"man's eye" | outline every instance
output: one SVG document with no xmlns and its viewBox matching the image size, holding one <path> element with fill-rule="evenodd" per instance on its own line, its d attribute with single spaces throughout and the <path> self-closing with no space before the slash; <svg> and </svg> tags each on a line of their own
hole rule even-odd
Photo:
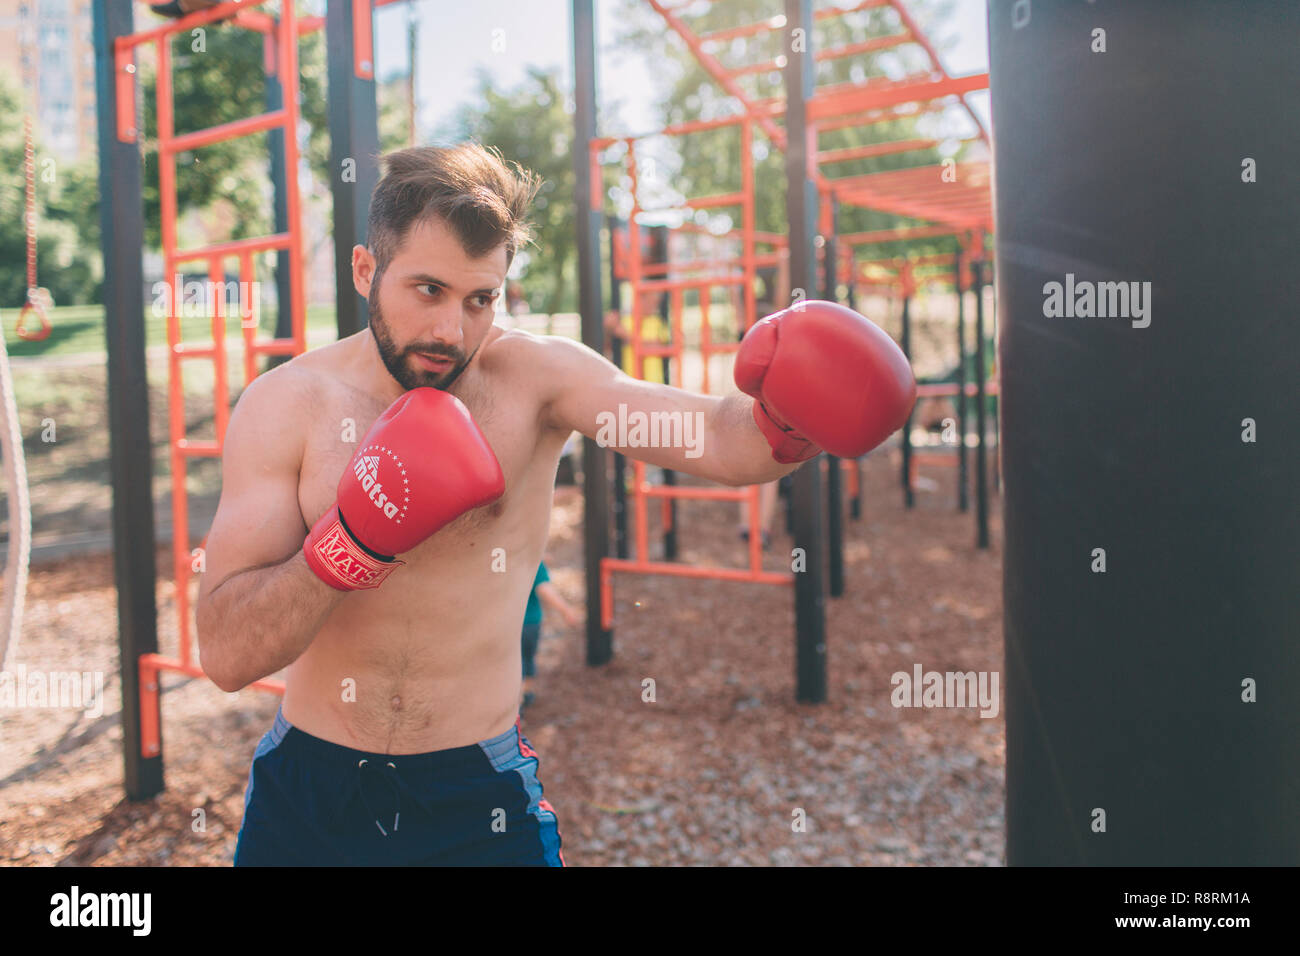
<svg viewBox="0 0 1300 956">
<path fill-rule="evenodd" d="M 485 308 L 492 304 L 493 298 L 492 296 L 484 295 L 474 297 L 478 308 Z"/>
<path fill-rule="evenodd" d="M 436 295 L 441 291 L 439 286 L 428 284 L 420 284 L 417 288 L 426 294 L 431 296 Z"/>
</svg>

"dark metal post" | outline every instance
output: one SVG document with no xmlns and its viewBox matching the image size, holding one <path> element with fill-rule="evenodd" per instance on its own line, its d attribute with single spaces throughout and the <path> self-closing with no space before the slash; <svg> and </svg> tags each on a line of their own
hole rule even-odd
<svg viewBox="0 0 1300 956">
<path fill-rule="evenodd" d="M 676 560 L 678 556 L 678 521 L 677 498 L 666 499 L 667 520 L 663 538 L 663 556 L 666 561 Z M 668 230 L 666 225 L 650 227 L 651 262 L 659 264 L 668 262 Z M 663 325 L 667 330 L 668 340 L 671 345 L 672 330 L 669 313 L 670 309 L 670 296 L 666 292 L 660 294 L 657 312 Z M 660 358 L 661 377 L 664 384 L 670 384 L 671 378 L 670 358 L 665 356 Z M 662 469 L 664 487 L 671 487 L 677 484 L 675 471 L 671 469 Z"/>
<path fill-rule="evenodd" d="M 985 388 L 986 346 L 984 332 L 983 285 L 982 262 L 977 258 L 972 264 L 972 284 L 975 297 L 976 361 L 976 423 L 977 433 L 976 456 L 976 481 L 977 547 L 986 550 L 989 546 L 987 469 L 986 458 L 986 399 Z"/>
<path fill-rule="evenodd" d="M 614 492 L 613 506 L 615 537 L 615 552 L 620 559 L 629 558 L 628 515 L 626 496 L 626 457 L 615 451 L 612 455 Z M 609 296 L 610 310 L 617 316 L 622 317 L 621 286 L 615 251 L 619 219 L 612 215 L 605 217 L 609 238 L 609 271 L 610 291 Z M 611 354 L 617 367 L 623 368 L 625 355 L 624 350 L 626 346 L 621 336 L 616 333 L 611 333 Z"/>
<path fill-rule="evenodd" d="M 957 494 L 959 512 L 969 511 L 969 472 L 966 439 L 968 432 L 966 387 L 965 342 L 965 318 L 964 313 L 965 291 L 963 287 L 963 265 L 962 252 L 956 253 L 954 278 L 957 300 L 957 347 L 958 363 L 957 367 L 958 457 L 958 485 Z"/>
<path fill-rule="evenodd" d="M 333 203 L 333 231 L 336 269 L 336 318 L 340 339 L 364 329 L 368 322 L 368 305 L 357 293 L 352 281 L 352 247 L 365 244 L 369 201 L 379 179 L 378 159 L 380 147 L 372 44 L 359 65 L 354 54 L 355 30 L 366 27 L 352 22 L 353 0 L 327 0 L 326 29 L 331 166 L 330 180 Z"/>
<path fill-rule="evenodd" d="M 285 146 L 283 129 L 278 126 L 268 129 L 268 164 L 273 193 L 274 232 L 286 233 L 290 230 L 285 172 Z M 276 315 L 274 337 L 284 339 L 291 338 L 293 314 L 289 265 L 291 255 L 286 248 L 275 251 Z M 276 34 L 272 32 L 263 37 L 266 80 L 265 101 L 268 113 L 283 108 L 283 88 L 277 48 Z M 289 360 L 291 355 L 266 355 L 266 368 L 270 369 Z"/>
<path fill-rule="evenodd" d="M 850 517 L 855 520 L 860 519 L 862 510 L 862 458 L 856 459 L 853 464 L 856 480 L 856 492 L 850 500 Z M 847 298 L 847 306 L 856 312 L 856 288 L 855 275 L 856 263 L 853 262 L 846 284 Z"/>
<path fill-rule="evenodd" d="M 901 439 L 902 461 L 900 480 L 904 491 L 905 508 L 914 508 L 914 493 L 911 480 L 911 463 L 912 455 L 911 432 L 913 411 L 909 411 L 907 420 L 903 427 Z M 905 286 L 903 292 L 901 320 L 901 348 L 906 357 L 911 361 L 910 342 L 911 337 L 910 316 L 910 308 L 911 290 Z"/>
<path fill-rule="evenodd" d="M 842 459 L 828 454 L 826 458 L 827 466 L 828 571 L 829 594 L 835 597 L 841 596 L 844 592 L 843 509 L 842 476 Z M 825 285 L 822 297 L 829 301 L 838 301 L 838 245 L 837 241 L 838 211 L 838 201 L 833 194 L 827 198 L 830 205 L 830 233 L 824 237 Z"/>
<path fill-rule="evenodd" d="M 579 296 L 583 343 L 603 355 L 604 335 L 599 247 L 601 211 L 592 207 L 593 175 L 590 160 L 590 143 L 596 136 L 597 120 L 594 0 L 571 0 L 575 88 L 575 142 L 574 155 Z M 601 627 L 601 563 L 609 553 L 608 454 L 594 440 L 584 437 L 584 532 L 587 600 L 586 659 L 588 666 L 602 665 L 612 658 L 612 631 Z"/>
<path fill-rule="evenodd" d="M 156 577 L 151 443 L 144 321 L 142 171 L 138 130 L 133 130 L 129 143 L 120 141 L 116 129 L 117 97 L 114 39 L 133 34 L 132 0 L 107 0 L 93 5 L 97 92 L 100 213 L 104 272 L 103 293 L 105 317 L 113 537 L 122 696 L 124 782 L 127 798 L 141 801 L 163 790 L 162 724 L 157 755 L 146 758 L 141 753 L 139 657 L 157 651 Z M 186 528 L 175 528 L 174 535 L 186 536 Z"/>
<path fill-rule="evenodd" d="M 998 391 L 990 396 L 994 409 L 991 419 L 991 423 L 994 452 L 991 464 L 992 476 L 992 489 L 995 496 L 1001 494 L 1001 452 L 1000 423 L 1002 407 L 1000 381 Z M 996 274 L 990 276 L 986 274 L 985 280 L 992 292 L 990 307 L 992 322 L 991 339 L 995 344 L 998 340 L 998 327 Z M 993 258 L 985 259 L 986 267 L 992 272 L 994 264 Z M 981 248 L 989 248 L 987 239 Z"/>
<path fill-rule="evenodd" d="M 787 147 L 785 157 L 791 286 L 807 290 L 815 288 L 815 255 L 812 241 L 816 230 L 818 191 L 809 177 L 809 147 L 807 101 L 814 93 L 812 0 L 785 0 L 787 63 L 785 70 Z M 822 483 L 816 459 L 792 473 L 795 514 L 794 544 L 801 552 L 805 570 L 795 573 L 796 655 L 797 699 L 802 702 L 824 702 L 827 693 L 824 566 L 825 558 Z M 789 41 L 793 30 L 800 29 L 803 42 L 797 48 Z"/>
</svg>

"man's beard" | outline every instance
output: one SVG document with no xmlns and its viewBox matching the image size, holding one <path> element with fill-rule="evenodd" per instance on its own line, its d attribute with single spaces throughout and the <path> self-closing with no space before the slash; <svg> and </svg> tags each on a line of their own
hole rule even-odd
<svg viewBox="0 0 1300 956">
<path fill-rule="evenodd" d="M 433 387 L 446 391 L 461 374 L 474 355 L 466 356 L 463 350 L 440 343 L 425 343 L 413 342 L 402 348 L 397 347 L 384 320 L 378 301 L 376 280 L 369 298 L 369 325 L 381 358 L 390 375 L 406 390 L 422 387 Z M 414 353 L 447 359 L 456 364 L 445 372 L 434 372 L 418 367 L 412 357 Z"/>
</svg>

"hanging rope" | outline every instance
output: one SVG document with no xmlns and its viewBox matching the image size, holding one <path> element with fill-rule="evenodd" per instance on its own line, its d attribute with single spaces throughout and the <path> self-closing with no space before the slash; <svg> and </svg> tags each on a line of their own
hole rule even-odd
<svg viewBox="0 0 1300 956">
<path fill-rule="evenodd" d="M 24 117 L 26 194 L 25 209 L 27 271 L 26 278 L 27 288 L 26 301 L 20 312 L 16 328 L 19 338 L 29 341 L 41 341 L 47 338 L 52 330 L 45 310 L 44 297 L 37 285 L 37 250 L 34 149 L 31 114 Z M 34 331 L 27 328 L 27 321 L 33 317 L 40 323 L 40 328 Z"/>
<path fill-rule="evenodd" d="M 0 669 L 3 669 L 19 638 L 24 609 L 31 541 L 31 518 L 25 462 L 10 365 L 3 335 L 0 335 L 0 451 L 3 455 L 9 522 L 9 537 L 4 578 L 3 600 L 0 604 Z"/>
<path fill-rule="evenodd" d="M 3 457 L 9 526 L 9 538 L 5 565 L 3 598 L 0 602 L 0 670 L 4 667 L 19 639 L 24 610 L 31 544 L 31 513 L 22 437 L 7 349 L 0 329 L 0 453 Z M 51 327 L 45 308 L 44 291 L 37 286 L 37 257 L 34 142 L 31 112 L 24 116 L 25 156 L 26 301 L 20 312 L 15 332 L 22 340 L 39 341 L 49 337 Z M 39 322 L 40 329 L 29 330 L 26 323 L 33 318 Z M 26 78 L 29 94 L 34 88 L 29 70 Z"/>
</svg>

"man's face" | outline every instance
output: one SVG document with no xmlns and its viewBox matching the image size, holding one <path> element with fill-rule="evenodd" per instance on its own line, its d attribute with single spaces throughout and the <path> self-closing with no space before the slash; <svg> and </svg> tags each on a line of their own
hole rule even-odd
<svg viewBox="0 0 1300 956">
<path fill-rule="evenodd" d="M 469 258 L 454 233 L 440 219 L 432 219 L 414 225 L 378 281 L 364 265 L 367 260 L 373 270 L 373 258 L 363 249 L 354 253 L 354 281 L 359 292 L 368 297 L 370 327 L 380 355 L 389 373 L 405 389 L 428 386 L 446 390 L 466 367 L 492 326 L 495 300 L 509 268 L 504 243 L 481 258 Z"/>
</svg>

